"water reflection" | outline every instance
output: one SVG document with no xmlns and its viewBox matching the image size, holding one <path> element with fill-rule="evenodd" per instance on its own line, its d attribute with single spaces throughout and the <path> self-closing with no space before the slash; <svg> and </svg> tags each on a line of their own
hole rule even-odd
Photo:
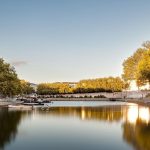
<svg viewBox="0 0 150 150">
<path fill-rule="evenodd" d="M 134 106 L 129 106 L 127 109 L 127 120 L 124 122 L 123 127 L 123 138 L 137 150 L 150 150 L 150 141 L 149 143 L 150 135 L 150 109 L 147 107 L 145 107 L 137 105 L 132 105 Z"/>
<path fill-rule="evenodd" d="M 150 121 L 150 111 L 148 107 L 145 107 L 137 105 L 132 105 L 128 107 L 127 110 L 127 117 L 126 115 L 127 119 L 127 122 L 131 123 L 135 125 L 138 120 L 140 120 L 144 123 L 147 123 L 147 125 Z"/>
<path fill-rule="evenodd" d="M 81 119 L 82 120 L 93 120 L 106 121 L 111 122 L 118 121 L 122 120 L 124 113 L 124 106 L 107 106 L 103 107 L 54 107 L 49 110 L 51 111 L 42 111 L 40 110 L 36 112 L 38 113 L 45 116 L 46 114 L 49 115 L 62 117 L 63 116 L 70 117 L 77 117 Z"/>
<path fill-rule="evenodd" d="M 67 108 L 68 107 L 60 108 L 54 108 L 49 112 L 46 113 L 48 114 L 58 116 L 72 116 L 80 118 L 82 120 L 92 120 L 105 121 L 109 123 L 114 122 L 122 121 L 123 137 L 124 140 L 135 148 L 135 150 L 150 150 L 150 141 L 149 143 L 150 135 L 150 109 L 147 107 L 140 106 L 135 104 L 131 104 L 133 105 L 123 106 L 95 107 Z M 39 113 L 43 114 L 43 111 Z"/>
<path fill-rule="evenodd" d="M 4 109 L 0 109 L 0 149 L 4 149 L 5 145 L 8 144 L 15 139 L 16 136 L 18 131 L 18 127 L 21 120 L 21 118 L 23 118 L 25 116 L 26 112 L 16 111 L 8 111 L 8 109 L 6 108 L 2 108 Z"/>
<path fill-rule="evenodd" d="M 139 118 L 144 122 L 149 123 L 150 121 L 150 113 L 149 108 L 139 108 Z"/>
<path fill-rule="evenodd" d="M 136 126 L 130 124 L 126 122 L 123 126 L 123 137 L 129 144 L 133 145 L 136 150 L 150 150 L 150 141 L 149 143 L 150 137 L 150 124 L 148 123 L 149 124 L 144 123 L 140 120 L 138 120 L 138 123 L 137 121 Z"/>
<path fill-rule="evenodd" d="M 136 123 L 136 121 L 138 117 L 138 111 L 137 107 L 133 106 L 129 106 L 128 110 L 127 111 L 127 121 L 131 123 Z"/>
<path fill-rule="evenodd" d="M 18 132 L 18 128 L 20 124 L 20 123 L 22 119 L 22 124 L 24 124 L 25 117 L 33 116 L 30 121 L 34 124 L 35 118 L 33 117 L 47 119 L 51 118 L 53 120 L 52 118 L 74 118 L 74 120 L 80 120 L 81 122 L 90 121 L 93 123 L 98 122 L 96 126 L 100 125 L 101 126 L 103 122 L 108 125 L 109 125 L 110 130 L 112 126 L 112 123 L 116 122 L 116 129 L 118 129 L 118 133 L 120 128 L 122 129 L 121 135 L 124 142 L 129 144 L 133 146 L 135 150 L 150 150 L 150 141 L 149 143 L 150 135 L 150 110 L 148 107 L 144 107 L 139 105 L 131 104 L 127 105 L 108 106 L 88 107 L 54 107 L 49 109 L 51 110 L 47 111 L 43 111 L 40 109 L 36 109 L 38 110 L 28 112 L 26 111 L 10 111 L 7 109 L 0 109 L 0 127 L 1 131 L 0 132 L 0 149 L 4 149 L 6 145 L 9 145 L 9 143 L 15 141 L 15 137 L 19 134 Z M 41 128 L 42 124 L 40 124 L 39 128 Z M 33 131 L 32 135 L 36 134 Z M 60 135 L 64 137 L 67 135 Z M 121 144 L 117 142 L 116 142 L 115 144 Z M 97 142 L 101 143 L 101 140 Z M 53 139 L 54 138 L 54 134 L 52 138 Z M 53 131 L 53 127 L 51 127 L 52 129 Z M 33 143 L 36 142 L 35 140 Z M 45 129 L 48 130 L 50 129 Z M 52 135 L 47 135 L 50 136 Z M 42 139 L 45 140 L 47 139 Z"/>
</svg>

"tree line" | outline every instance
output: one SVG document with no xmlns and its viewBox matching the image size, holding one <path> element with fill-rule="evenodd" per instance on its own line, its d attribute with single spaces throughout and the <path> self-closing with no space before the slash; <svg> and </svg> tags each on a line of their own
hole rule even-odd
<svg viewBox="0 0 150 150">
<path fill-rule="evenodd" d="M 41 95 L 55 94 L 59 94 L 76 93 L 87 93 L 104 92 L 118 92 L 122 91 L 125 87 L 125 85 L 122 79 L 118 77 L 110 77 L 106 78 L 100 78 L 94 79 L 82 80 L 75 84 L 77 85 L 73 86 L 68 83 L 62 83 L 58 82 L 54 83 L 42 83 L 38 85 L 37 89 L 37 93 Z"/>
<path fill-rule="evenodd" d="M 65 93 L 63 94 L 68 93 L 72 93 L 72 89 L 70 85 L 68 84 L 70 83 L 63 83 L 57 82 L 55 83 L 42 83 L 37 86 L 37 93 L 41 95 L 47 95 L 52 94 L 50 95 L 59 94 Z"/>
<path fill-rule="evenodd" d="M 134 53 L 123 62 L 123 71 L 122 78 L 118 77 L 112 77 L 102 78 L 92 79 L 82 80 L 78 82 L 75 86 L 73 86 L 66 82 L 46 83 L 42 83 L 37 86 L 37 93 L 43 95 L 50 94 L 54 95 L 55 94 L 78 93 L 83 93 L 104 92 L 118 92 L 124 90 L 122 89 L 127 89 L 131 80 L 136 80 L 136 82 L 139 87 L 146 84 L 148 81 L 150 84 L 150 41 L 148 41 L 143 43 L 141 47 L 137 49 Z M 7 97 L 5 96 L 11 97 L 15 95 L 29 94 L 34 92 L 34 90 L 30 83 L 19 79 L 16 72 L 14 67 L 7 63 L 1 58 L 0 59 L 0 96 L 2 96 Z"/>
</svg>

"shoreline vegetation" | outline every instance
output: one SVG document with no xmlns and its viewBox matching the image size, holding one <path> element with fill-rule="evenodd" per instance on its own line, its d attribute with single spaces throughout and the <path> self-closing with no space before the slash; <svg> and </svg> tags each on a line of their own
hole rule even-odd
<svg viewBox="0 0 150 150">
<path fill-rule="evenodd" d="M 64 82 L 46 83 L 42 83 L 37 86 L 37 94 L 42 95 L 49 95 L 66 94 L 70 94 L 85 93 L 89 93 L 106 92 L 110 93 L 115 92 L 121 92 L 124 88 L 125 90 L 126 86 L 122 79 L 119 77 L 109 77 L 105 78 L 101 78 L 85 80 L 82 80 L 78 82 L 73 84 L 73 85 L 68 82 Z"/>
<path fill-rule="evenodd" d="M 3 58 L 0 58 L 0 98 L 4 98 L 8 97 L 12 98 L 17 96 L 22 97 L 25 95 L 29 95 L 33 93 L 38 95 L 42 95 L 38 97 L 40 98 L 45 98 L 47 94 L 52 96 L 48 97 L 53 100 L 57 99 L 66 100 L 64 99 L 76 100 L 80 100 L 90 99 L 91 101 L 99 99 L 107 99 L 114 98 L 118 99 L 115 97 L 115 93 L 125 91 L 129 89 L 130 81 L 135 80 L 136 80 L 137 85 L 139 88 L 148 82 L 149 84 L 150 82 L 150 41 L 146 41 L 140 48 L 138 48 L 134 54 L 126 59 L 123 63 L 123 71 L 122 78 L 120 77 L 108 77 L 92 79 L 80 80 L 81 81 L 75 83 L 67 82 L 44 83 L 41 83 L 34 87 L 28 82 L 24 80 L 19 79 L 14 67 L 10 65 L 11 64 L 5 62 Z M 99 95 L 92 96 L 88 95 L 81 96 L 77 98 L 72 96 L 74 95 L 72 94 L 85 94 L 88 93 L 99 93 Z M 108 97 L 100 93 L 103 93 L 102 92 L 110 93 L 113 95 L 110 97 Z M 118 97 L 123 100 L 126 99 L 126 95 L 122 95 L 121 97 Z M 67 98 L 66 94 L 70 94 L 71 96 Z"/>
</svg>

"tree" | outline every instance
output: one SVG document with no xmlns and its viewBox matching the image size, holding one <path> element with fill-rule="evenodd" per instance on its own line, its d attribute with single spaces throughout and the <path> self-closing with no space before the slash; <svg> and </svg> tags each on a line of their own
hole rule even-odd
<svg viewBox="0 0 150 150">
<path fill-rule="evenodd" d="M 143 84 L 147 82 L 147 80 L 150 84 L 150 48 L 145 54 L 142 60 L 139 62 L 138 67 L 137 76 L 137 80 L 143 83 Z"/>
<path fill-rule="evenodd" d="M 79 81 L 75 89 L 74 90 L 75 93 L 86 93 L 101 92 L 118 92 L 125 88 L 125 84 L 124 83 L 121 79 L 122 78 L 116 77 L 109 77 L 107 78 L 99 78 L 95 79 L 83 80 Z"/>
<path fill-rule="evenodd" d="M 72 89 L 70 85 L 68 84 L 70 83 L 64 82 L 60 83 L 62 82 L 56 82 L 54 83 L 42 83 L 38 85 L 37 89 L 37 93 L 42 95 L 51 94 L 49 95 L 53 94 L 51 95 L 55 94 L 59 94 L 72 93 Z"/>
<path fill-rule="evenodd" d="M 53 94 L 51 95 L 55 94 L 59 94 L 59 89 L 57 87 L 50 83 L 42 83 L 38 85 L 37 89 L 37 93 L 41 95 L 46 95 L 51 94 L 49 95 Z"/>
<path fill-rule="evenodd" d="M 11 97 L 20 93 L 20 80 L 19 80 L 15 71 L 14 67 L 13 67 L 9 64 L 5 62 L 4 61 L 1 57 L 0 59 L 0 94 L 4 96 L 4 97 L 8 96 Z"/>
<path fill-rule="evenodd" d="M 34 88 L 30 85 L 30 83 L 24 80 L 22 80 L 20 81 L 21 85 L 21 94 L 30 94 L 35 92 Z"/>
<path fill-rule="evenodd" d="M 150 75 L 149 71 L 150 67 L 149 63 L 150 61 L 149 55 L 150 55 L 149 53 L 150 49 L 150 41 L 147 41 L 143 43 L 141 48 L 137 49 L 137 51 L 131 56 L 126 59 L 123 63 L 123 72 L 122 77 L 126 83 L 130 83 L 131 80 L 136 80 L 136 83 L 138 87 L 142 86 L 143 85 L 149 81 L 150 81 Z"/>
<path fill-rule="evenodd" d="M 102 78 L 92 79 L 82 80 L 77 83 L 76 87 L 71 87 L 67 82 L 45 83 L 39 84 L 37 89 L 37 93 L 43 95 L 50 94 L 57 94 L 74 93 L 86 93 L 103 92 L 117 92 L 122 91 L 123 88 L 125 88 L 125 85 L 122 79 L 118 77 L 109 77 L 107 78 Z"/>
<path fill-rule="evenodd" d="M 136 80 L 136 76 L 137 70 L 139 68 L 137 68 L 140 61 L 140 59 L 141 61 L 146 50 L 145 48 L 139 48 L 134 54 L 126 59 L 123 63 L 123 72 L 122 77 L 124 80 L 125 81 Z"/>
</svg>

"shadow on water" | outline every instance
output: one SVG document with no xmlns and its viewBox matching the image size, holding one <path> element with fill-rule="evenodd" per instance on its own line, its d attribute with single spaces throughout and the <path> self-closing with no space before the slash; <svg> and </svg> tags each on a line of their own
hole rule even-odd
<svg viewBox="0 0 150 150">
<path fill-rule="evenodd" d="M 8 109 L 6 108 L 1 108 L 0 111 L 0 149 L 4 149 L 5 145 L 9 144 L 10 142 L 14 140 L 16 136 L 18 131 L 18 127 L 21 121 L 21 118 L 27 113 L 20 111 L 8 111 Z"/>
<path fill-rule="evenodd" d="M 135 126 L 128 123 L 125 123 L 123 126 L 123 137 L 129 144 L 133 145 L 133 147 L 137 150 L 150 150 L 150 123 L 146 124 L 146 123 L 141 122 L 141 120 L 138 120 L 136 125 Z"/>
<path fill-rule="evenodd" d="M 136 105 L 128 105 L 126 106 L 117 106 L 95 107 L 56 107 L 52 108 L 48 111 L 43 111 L 39 109 L 29 113 L 22 111 L 8 111 L 8 109 L 0 109 L 0 130 L 1 128 L 0 135 L 0 149 L 4 149 L 6 145 L 13 141 L 18 133 L 18 128 L 20 123 L 24 118 L 27 114 L 31 114 L 33 113 L 38 116 L 39 115 L 43 117 L 46 116 L 52 117 L 50 116 L 57 117 L 65 117 L 78 118 L 82 121 L 92 121 L 112 123 L 113 122 L 119 122 L 122 126 L 122 136 L 124 141 L 130 145 L 132 145 L 135 150 L 150 150 L 150 141 L 149 143 L 150 135 L 150 109 L 147 107 L 140 106 Z M 118 128 L 120 128 L 119 125 L 118 123 Z M 111 129 L 111 125 L 110 123 L 110 127 Z"/>
</svg>

